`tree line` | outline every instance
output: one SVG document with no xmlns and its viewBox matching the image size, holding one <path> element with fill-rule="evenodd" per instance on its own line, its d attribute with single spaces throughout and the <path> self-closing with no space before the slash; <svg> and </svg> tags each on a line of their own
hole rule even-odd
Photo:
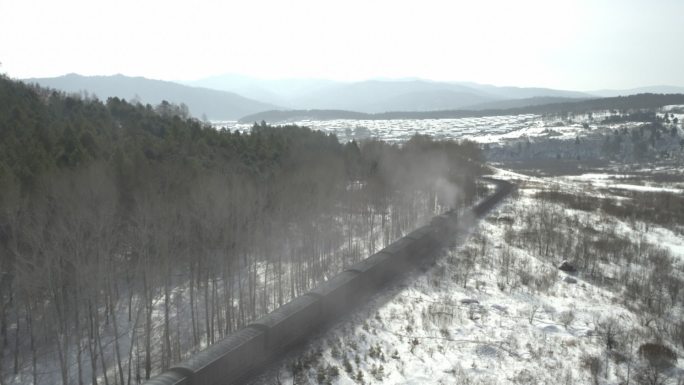
<svg viewBox="0 0 684 385">
<path fill-rule="evenodd" d="M 475 176 L 481 173 L 482 156 L 476 143 L 434 140 L 419 135 L 400 146 L 377 141 L 340 143 L 335 136 L 293 125 L 274 127 L 261 122 L 248 133 L 219 130 L 188 116 L 186 107 L 163 103 L 156 107 L 113 98 L 104 101 L 68 95 L 0 77 L 0 346 L 0 383 L 127 384 L 138 383 L 254 320 L 394 240 L 439 211 L 469 203 L 475 195 Z"/>
</svg>

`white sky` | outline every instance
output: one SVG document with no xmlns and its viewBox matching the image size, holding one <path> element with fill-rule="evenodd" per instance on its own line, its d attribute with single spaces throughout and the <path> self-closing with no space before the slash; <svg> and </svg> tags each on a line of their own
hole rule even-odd
<svg viewBox="0 0 684 385">
<path fill-rule="evenodd" d="M 355 0 L 257 0 L 235 1 L 203 0 L 108 0 L 0 0 L 0 71 L 17 78 L 56 76 L 71 72 L 89 75 L 123 74 L 170 80 L 178 79 L 189 80 L 225 73 L 237 73 L 266 78 L 311 77 L 341 80 L 359 80 L 376 77 L 418 77 L 437 80 L 473 81 L 498 85 L 539 86 L 581 90 L 633 87 L 662 84 L 684 86 L 684 0 L 580 0 L 576 1 L 536 0 L 417 0 L 413 1 Z"/>
</svg>

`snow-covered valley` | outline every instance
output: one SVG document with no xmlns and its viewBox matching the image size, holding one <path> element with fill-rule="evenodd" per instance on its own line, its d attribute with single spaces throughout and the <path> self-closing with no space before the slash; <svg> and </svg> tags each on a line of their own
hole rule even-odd
<svg viewBox="0 0 684 385">
<path fill-rule="evenodd" d="M 409 384 L 626 384 L 681 384 L 684 379 L 684 363 L 667 357 L 669 352 L 680 358 L 684 347 L 684 329 L 681 294 L 684 275 L 684 250 L 681 246 L 683 225 L 662 226 L 637 219 L 612 216 L 600 210 L 579 210 L 539 194 L 555 188 L 601 201 L 606 193 L 583 178 L 533 178 L 502 171 L 499 176 L 515 180 L 520 186 L 519 195 L 510 198 L 487 216 L 471 234 L 465 235 L 432 266 L 411 274 L 373 299 L 369 304 L 278 363 L 254 383 Z M 557 269 L 567 259 L 578 271 L 568 272 Z"/>
</svg>

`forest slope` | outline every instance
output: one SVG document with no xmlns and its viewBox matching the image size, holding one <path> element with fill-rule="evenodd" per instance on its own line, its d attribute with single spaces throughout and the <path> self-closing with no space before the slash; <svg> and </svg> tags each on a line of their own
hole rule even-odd
<svg viewBox="0 0 684 385">
<path fill-rule="evenodd" d="M 436 211 L 465 204 L 474 196 L 475 178 L 480 172 L 481 151 L 473 142 L 438 141 L 419 135 L 401 146 L 375 141 L 341 144 L 335 136 L 301 127 L 256 125 L 247 133 L 218 130 L 187 116 L 182 108 L 165 102 L 153 108 L 111 97 L 104 102 L 70 96 L 0 77 L 0 268 L 0 342 L 5 347 L 0 358 L 0 374 L 5 384 L 127 383 L 141 381 L 222 338 L 401 236 Z"/>
</svg>

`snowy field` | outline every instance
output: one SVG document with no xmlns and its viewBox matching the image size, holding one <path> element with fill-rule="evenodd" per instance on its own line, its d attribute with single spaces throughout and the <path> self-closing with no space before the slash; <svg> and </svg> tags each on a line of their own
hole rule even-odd
<svg viewBox="0 0 684 385">
<path fill-rule="evenodd" d="M 588 174 L 578 178 L 533 178 L 502 171 L 500 177 L 516 180 L 521 187 L 520 193 L 494 210 L 460 246 L 450 250 L 426 271 L 413 273 L 376 297 L 366 306 L 276 365 L 254 384 L 576 384 L 680 384 L 684 382 L 684 364 L 681 360 L 659 365 L 644 353 L 648 343 L 663 344 L 680 357 L 684 351 L 684 331 L 671 332 L 675 327 L 684 328 L 682 301 L 676 299 L 681 287 L 673 291 L 670 305 L 643 304 L 643 293 L 630 294 L 627 283 L 633 277 L 653 277 L 658 267 L 652 260 L 665 257 L 669 264 L 666 275 L 680 284 L 684 274 L 684 250 L 680 224 L 673 229 L 642 222 L 607 216 L 599 211 L 574 210 L 556 202 L 539 200 L 538 192 L 551 186 L 591 197 L 606 196 L 600 184 L 613 176 Z M 557 269 L 564 259 L 570 259 L 583 241 L 597 245 L 612 240 L 634 248 L 624 249 L 646 257 L 625 263 L 621 256 L 610 259 L 591 252 L 591 275 L 588 266 L 574 274 Z M 567 234 L 567 239 L 553 240 L 553 230 L 543 234 L 543 225 Z M 557 246 L 567 243 L 572 243 L 563 254 Z M 645 278 L 645 288 L 658 286 Z M 538 225 L 539 233 L 529 232 Z M 664 293 L 658 300 L 668 301 Z M 663 186 L 661 191 L 676 190 Z"/>
<path fill-rule="evenodd" d="M 386 120 L 340 120 L 318 121 L 311 120 L 290 122 L 288 123 L 306 126 L 329 133 L 334 133 L 343 141 L 354 139 L 376 138 L 390 142 L 404 142 L 414 135 L 419 134 L 429 135 L 437 139 L 468 139 L 482 143 L 495 143 L 503 139 L 518 138 L 525 135 L 530 136 L 539 136 L 548 135 L 549 131 L 541 117 L 536 115 L 528 115 L 503 116 L 451 119 L 426 119 L 422 120 L 408 119 Z M 234 122 L 214 122 L 215 126 L 234 130 L 245 131 L 250 129 L 251 124 L 238 124 Z M 552 127 L 559 133 L 574 138 L 577 131 L 582 129 L 581 123 L 564 127 Z"/>
<path fill-rule="evenodd" d="M 394 143 L 404 142 L 416 134 L 429 135 L 437 139 L 466 139 L 481 143 L 497 143 L 524 138 L 538 138 L 574 139 L 587 133 L 584 123 L 588 124 L 591 130 L 634 126 L 634 124 L 599 124 L 605 118 L 611 116 L 610 112 L 595 112 L 590 115 L 576 115 L 567 120 L 531 114 L 463 118 L 453 119 L 405 119 L 383 120 L 306 120 L 282 122 L 271 122 L 275 124 L 294 124 L 335 134 L 343 141 L 374 138 Z M 213 126 L 230 130 L 244 132 L 249 130 L 253 124 L 243 124 L 232 121 L 213 121 Z M 684 114 L 679 112 L 683 106 L 665 106 L 661 111 L 671 113 L 681 121 L 684 121 Z"/>
<path fill-rule="evenodd" d="M 587 173 L 576 176 L 566 176 L 564 178 L 570 181 L 577 181 L 582 182 L 588 185 L 592 188 L 607 189 L 612 189 L 647 192 L 664 192 L 678 194 L 684 193 L 684 183 L 674 183 L 665 187 L 660 184 L 649 181 L 640 181 L 644 184 L 637 184 L 622 182 L 626 180 L 641 179 L 638 175 L 622 174 L 615 174 Z"/>
</svg>

